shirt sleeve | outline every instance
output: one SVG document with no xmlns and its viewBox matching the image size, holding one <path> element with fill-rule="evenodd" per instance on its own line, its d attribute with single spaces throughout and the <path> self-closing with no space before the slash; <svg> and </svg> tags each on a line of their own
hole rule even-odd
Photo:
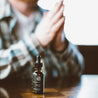
<svg viewBox="0 0 98 98">
<path fill-rule="evenodd" d="M 72 43 L 68 42 L 68 45 L 66 49 L 61 53 L 60 53 L 53 51 L 50 47 L 48 50 L 51 56 L 50 58 L 51 58 L 52 63 L 53 67 L 55 65 L 54 69 L 55 73 L 53 71 L 52 74 L 53 72 L 52 76 L 54 73 L 54 77 L 58 77 L 58 76 L 63 78 L 68 77 L 80 77 L 83 71 L 84 61 L 83 57 L 79 51 L 77 47 L 78 46 L 73 45 Z"/>
<path fill-rule="evenodd" d="M 29 37 L 31 36 L 27 36 L 22 40 L 18 41 L 17 43 L 12 45 L 7 49 L 3 50 L 5 49 L 0 49 L 0 80 L 4 79 L 8 77 L 12 74 L 19 71 L 20 70 L 25 66 L 28 66 L 26 65 L 29 61 L 29 63 L 32 63 L 33 57 L 33 56 L 40 55 L 38 54 L 43 53 L 44 49 L 39 45 L 38 46 L 38 42 L 34 39 L 33 40 Z"/>
<path fill-rule="evenodd" d="M 44 58 L 44 67 L 45 67 L 44 69 L 45 75 L 48 81 L 48 78 L 62 78 L 64 79 L 66 77 L 80 77 L 81 73 L 82 75 L 83 69 L 84 61 L 83 57 L 79 51 L 77 47 L 78 46 L 73 45 L 72 43 L 68 42 L 68 45 L 66 49 L 61 53 L 56 52 L 52 50 L 49 46 L 47 48 L 43 48 L 40 44 L 35 35 L 36 34 L 32 34 L 31 38 L 33 39 L 30 41 L 32 44 L 32 41 L 34 46 L 32 46 L 33 48 L 31 48 L 31 45 L 29 42 L 28 46 L 28 48 L 32 53 L 34 55 L 33 51 L 32 51 L 34 47 L 36 48 L 36 51 L 38 51 L 40 55 Z M 36 54 L 35 55 L 38 53 L 36 52 L 35 52 Z M 24 42 L 27 43 L 28 43 L 28 42 Z M 26 41 L 28 41 L 27 39 Z"/>
<path fill-rule="evenodd" d="M 63 78 L 71 76 L 80 76 L 82 72 L 83 68 L 83 58 L 79 51 L 78 51 L 77 47 L 72 44 L 69 42 L 67 49 L 62 53 L 53 52 L 48 46 L 46 49 L 41 46 L 35 35 L 33 33 L 31 37 L 27 36 L 22 40 L 21 40 L 15 44 L 11 45 L 8 49 L 5 50 L 1 49 L 0 52 L 0 80 L 4 79 L 11 75 L 12 73 L 17 72 L 27 64 L 25 63 L 31 62 L 32 64 L 32 57 L 34 56 L 41 55 L 44 59 L 44 63 L 46 75 L 48 77 L 54 78 L 57 77 Z"/>
</svg>

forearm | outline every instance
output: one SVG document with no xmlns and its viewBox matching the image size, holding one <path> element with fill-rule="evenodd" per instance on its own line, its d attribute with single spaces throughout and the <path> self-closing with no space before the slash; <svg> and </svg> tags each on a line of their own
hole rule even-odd
<svg viewBox="0 0 98 98">
<path fill-rule="evenodd" d="M 59 52 L 55 52 L 52 50 L 51 49 L 49 50 L 52 55 L 54 55 L 55 62 L 54 60 L 52 60 L 55 66 L 56 65 L 57 67 L 58 68 L 58 65 L 61 69 L 62 70 L 58 72 L 62 73 L 60 74 L 64 76 L 63 77 L 69 76 L 67 77 L 72 76 L 77 76 L 77 77 L 81 75 L 83 71 L 83 67 L 84 63 L 83 57 L 79 51 L 78 51 L 77 47 L 73 45 L 70 43 L 68 43 L 68 45 L 66 49 L 64 49 L 66 50 L 61 53 Z M 59 63 L 57 64 L 55 63 Z M 60 69 L 56 69 L 58 70 Z M 62 77 L 61 75 L 60 77 Z"/>
<path fill-rule="evenodd" d="M 67 39 L 62 40 L 64 41 L 59 42 L 51 43 L 50 47 L 53 52 L 58 53 L 62 53 L 66 50 L 68 46 L 68 42 Z M 58 43 L 59 43 L 59 44 L 58 45 Z"/>
</svg>

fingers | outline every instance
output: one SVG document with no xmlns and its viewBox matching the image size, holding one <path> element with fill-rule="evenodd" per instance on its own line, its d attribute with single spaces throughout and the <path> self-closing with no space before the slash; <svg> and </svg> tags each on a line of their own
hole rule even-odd
<svg viewBox="0 0 98 98">
<path fill-rule="evenodd" d="M 59 19 L 63 17 L 64 6 L 62 6 L 59 11 L 53 18 L 51 22 L 51 25 L 53 25 L 57 23 Z"/>
<path fill-rule="evenodd" d="M 61 27 L 62 26 L 63 26 L 65 18 L 66 17 L 62 17 L 53 27 L 53 28 L 55 31 L 56 33 Z"/>
<path fill-rule="evenodd" d="M 50 33 L 53 37 L 53 39 L 56 34 L 60 29 L 60 27 L 61 29 L 63 25 L 64 26 L 65 17 L 62 17 L 52 28 Z"/>
<path fill-rule="evenodd" d="M 61 38 L 61 36 L 64 29 L 64 23 L 60 28 L 58 32 L 55 37 L 55 39 L 62 39 Z M 59 40 L 59 41 L 60 41 L 61 40 Z"/>
<path fill-rule="evenodd" d="M 53 17 L 60 9 L 63 4 L 63 0 L 61 0 L 61 1 L 55 4 L 55 5 L 50 12 L 49 11 L 48 17 L 53 18 Z"/>
</svg>

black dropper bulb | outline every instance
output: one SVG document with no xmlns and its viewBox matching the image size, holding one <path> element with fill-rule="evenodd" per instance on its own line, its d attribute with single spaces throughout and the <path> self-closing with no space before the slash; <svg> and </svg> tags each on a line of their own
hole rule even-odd
<svg viewBox="0 0 98 98">
<path fill-rule="evenodd" d="M 36 57 L 35 67 L 42 67 L 41 58 L 40 54 L 39 56 Z"/>
</svg>

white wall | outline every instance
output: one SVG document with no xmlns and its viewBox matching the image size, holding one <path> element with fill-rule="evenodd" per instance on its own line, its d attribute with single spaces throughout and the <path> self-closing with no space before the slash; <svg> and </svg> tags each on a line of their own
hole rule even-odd
<svg viewBox="0 0 98 98">
<path fill-rule="evenodd" d="M 65 29 L 65 33 L 67 37 L 71 42 L 75 44 L 90 45 L 98 45 L 98 0 L 66 0 L 66 5 L 65 7 L 66 11 L 65 9 L 66 13 L 65 11 L 66 16 Z"/>
<path fill-rule="evenodd" d="M 65 33 L 67 37 L 71 42 L 75 44 L 90 45 L 98 45 L 98 37 L 97 39 L 98 33 L 97 35 L 98 31 L 98 0 L 64 0 L 65 2 L 65 12 L 64 12 L 66 17 L 65 28 Z M 61 1 L 59 0 L 38 0 L 41 1 L 41 7 L 47 9 L 51 9 L 51 5 L 52 5 L 57 1 Z"/>
</svg>

